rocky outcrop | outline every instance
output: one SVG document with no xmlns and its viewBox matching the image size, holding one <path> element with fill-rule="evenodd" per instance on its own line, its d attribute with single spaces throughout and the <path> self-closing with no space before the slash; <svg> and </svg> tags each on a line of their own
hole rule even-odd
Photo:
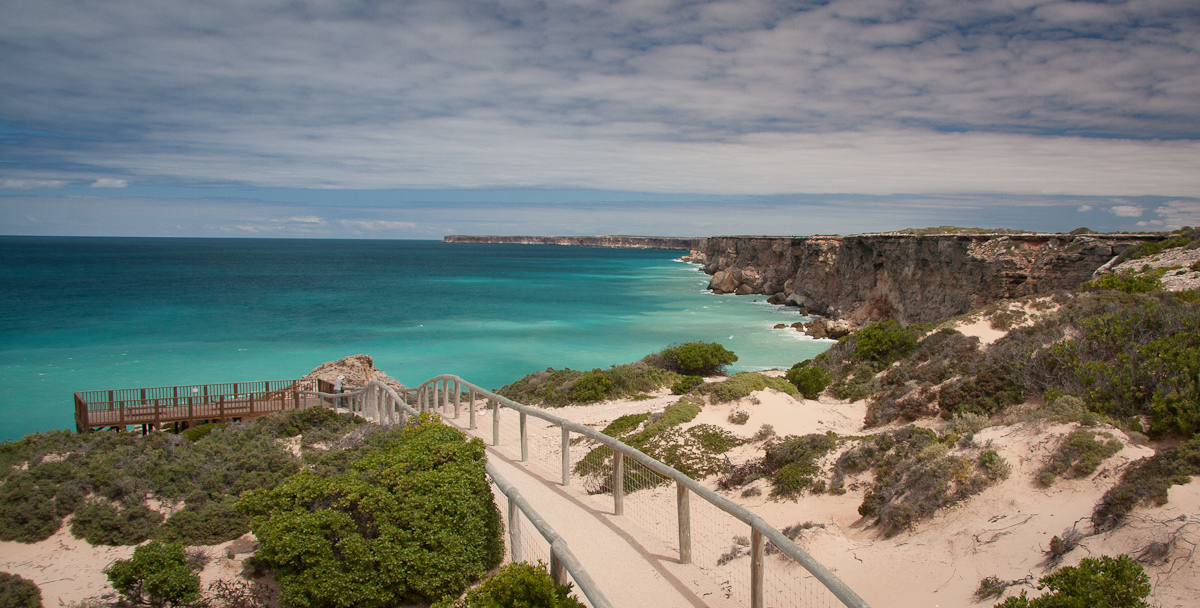
<svg viewBox="0 0 1200 608">
<path fill-rule="evenodd" d="M 1157 235 L 976 234 L 924 235 L 877 234 L 873 235 L 792 237 L 711 237 L 707 240 L 705 272 L 713 276 L 708 287 L 717 293 L 758 294 L 771 295 L 773 301 L 804 307 L 813 313 L 845 320 L 857 325 L 889 319 L 905 322 L 928 322 L 963 313 L 999 300 L 1072 288 L 1091 278 L 1094 271 L 1127 249 L 1142 242 L 1162 239 Z"/>
<path fill-rule="evenodd" d="M 702 237 L 663 237 L 614 235 L 592 236 L 495 236 L 449 235 L 442 238 L 445 243 L 530 244 L 645 249 L 659 249 L 704 251 L 706 247 L 706 239 Z"/>
<path fill-rule="evenodd" d="M 398 381 L 389 377 L 385 372 L 374 367 L 372 356 L 364 354 L 358 354 L 322 364 L 303 377 L 306 379 L 319 379 L 332 384 L 339 375 L 344 376 L 344 386 L 348 388 L 355 388 L 365 386 L 369 381 L 374 380 L 380 381 L 398 391 L 404 390 L 405 386 Z"/>
</svg>

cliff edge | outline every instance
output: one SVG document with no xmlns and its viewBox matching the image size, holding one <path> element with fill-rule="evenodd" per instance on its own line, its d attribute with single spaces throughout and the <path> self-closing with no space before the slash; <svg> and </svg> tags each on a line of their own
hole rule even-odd
<svg viewBox="0 0 1200 608">
<path fill-rule="evenodd" d="M 930 322 L 967 312 L 999 300 L 1074 288 L 1090 278 L 1096 270 L 1136 244 L 1165 238 L 1155 234 L 953 234 L 935 235 L 875 234 L 868 235 L 789 237 L 724 236 L 707 238 L 705 272 L 713 276 L 708 287 L 716 293 L 757 294 L 770 295 L 773 302 L 795 304 L 821 315 L 845 319 L 859 325 L 890 319 L 905 322 Z"/>
</svg>

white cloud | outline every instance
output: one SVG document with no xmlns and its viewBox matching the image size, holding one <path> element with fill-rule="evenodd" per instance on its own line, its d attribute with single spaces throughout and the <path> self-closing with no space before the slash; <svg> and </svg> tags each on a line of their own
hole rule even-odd
<svg viewBox="0 0 1200 608">
<path fill-rule="evenodd" d="M 0 190 L 6 189 L 13 190 L 52 189 L 57 189 L 65 186 L 66 182 L 62 180 L 22 179 L 0 179 Z"/>
<path fill-rule="evenodd" d="M 293 216 L 278 221 L 280 221 L 304 224 L 324 225 L 326 221 L 324 218 L 316 216 Z"/>
<path fill-rule="evenodd" d="M 372 231 L 381 231 L 410 230 L 416 228 L 416 224 L 412 222 L 408 222 L 387 220 L 348 220 L 344 219 L 338 221 L 341 225 L 348 228 Z"/>
<path fill-rule="evenodd" d="M 91 183 L 90 188 L 126 188 L 128 184 L 127 180 L 111 178 L 100 178 Z"/>
<path fill-rule="evenodd" d="M 1154 211 L 1161 219 L 1160 223 L 1164 225 L 1169 229 L 1179 229 L 1185 226 L 1200 227 L 1200 201 L 1194 200 L 1175 200 L 1166 202 Z"/>
<path fill-rule="evenodd" d="M 1117 205 L 1109 208 L 1108 211 L 1113 214 L 1119 217 L 1141 217 L 1144 213 L 1146 209 L 1142 206 L 1138 205 Z"/>
<path fill-rule="evenodd" d="M 1077 212 L 1083 213 L 1093 211 L 1093 206 L 1084 204 L 1086 205 L 1081 205 L 1077 208 Z"/>
</svg>

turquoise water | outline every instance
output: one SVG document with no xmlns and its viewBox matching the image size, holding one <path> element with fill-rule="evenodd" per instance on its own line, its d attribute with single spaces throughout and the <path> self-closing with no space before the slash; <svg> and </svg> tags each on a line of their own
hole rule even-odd
<svg viewBox="0 0 1200 608">
<path fill-rule="evenodd" d="M 761 297 L 706 294 L 707 276 L 692 266 L 674 260 L 681 252 L 546 246 L 450 244 L 433 241 L 0 237 L 0 440 L 56 428 L 73 428 L 72 395 L 75 391 L 296 378 L 325 361 L 359 353 L 372 354 L 377 367 L 410 386 L 439 373 L 452 373 L 486 387 L 497 388 L 530 372 L 552 366 L 588 369 L 630 362 L 673 343 L 695 340 L 719 341 L 740 356 L 735 371 L 788 366 L 824 351 L 829 342 L 807 340 L 794 331 L 771 330 L 774 323 L 799 321 L 797 312 L 766 304 Z"/>
</svg>

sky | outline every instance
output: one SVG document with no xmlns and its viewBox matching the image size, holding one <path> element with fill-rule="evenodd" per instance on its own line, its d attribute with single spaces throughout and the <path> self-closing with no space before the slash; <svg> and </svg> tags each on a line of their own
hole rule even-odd
<svg viewBox="0 0 1200 608">
<path fill-rule="evenodd" d="M 635 234 L 694 236 L 725 234 L 839 234 L 942 225 L 1048 230 L 1169 230 L 1200 223 L 1200 3 L 1195 0 L 1063 1 L 1028 0 L 562 1 L 350 0 L 0 0 L 0 235 L 47 235 L 365 238 L 440 238 L 448 234 Z"/>
</svg>

